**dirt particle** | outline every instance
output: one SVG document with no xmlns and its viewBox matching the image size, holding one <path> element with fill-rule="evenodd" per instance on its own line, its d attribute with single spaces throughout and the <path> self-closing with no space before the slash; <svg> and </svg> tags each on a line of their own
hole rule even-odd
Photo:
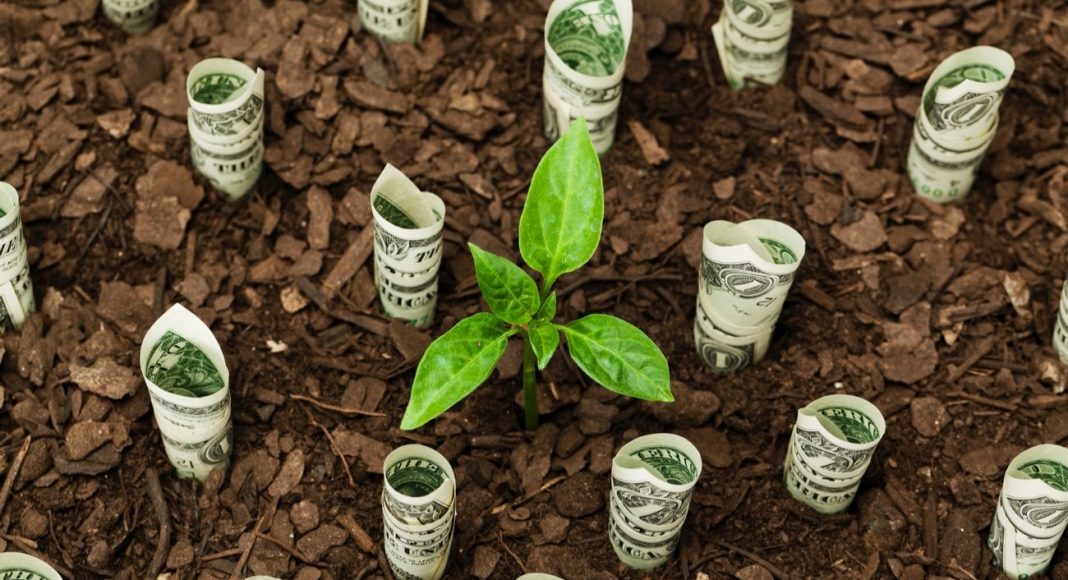
<svg viewBox="0 0 1068 580">
<path fill-rule="evenodd" d="M 312 561 L 318 561 L 325 552 L 330 548 L 344 544 L 348 537 L 348 533 L 344 530 L 334 525 L 326 524 L 305 535 L 298 540 L 296 545 L 297 549 Z"/>
<path fill-rule="evenodd" d="M 752 564 L 742 568 L 735 572 L 734 577 L 740 580 L 773 580 L 774 576 L 764 567 L 758 564 Z"/>
<path fill-rule="evenodd" d="M 720 399 L 713 392 L 693 389 L 686 383 L 679 381 L 672 381 L 671 388 L 675 399 L 674 403 L 658 403 L 652 402 L 646 403 L 646 408 L 659 420 L 676 427 L 697 427 L 706 423 L 721 407 Z"/>
<path fill-rule="evenodd" d="M 922 435 L 926 437 L 933 437 L 939 434 L 950 418 L 945 406 L 935 397 L 928 396 L 914 399 L 911 403 L 911 419 L 913 427 Z"/>
<path fill-rule="evenodd" d="M 289 517 L 298 533 L 304 534 L 315 528 L 319 523 L 319 510 L 316 504 L 307 500 L 302 500 L 289 509 Z"/>
<path fill-rule="evenodd" d="M 80 388 L 85 391 L 114 400 L 121 399 L 134 393 L 142 381 L 138 372 L 130 368 L 118 364 L 111 357 L 100 357 L 89 367 L 73 363 L 70 367 L 70 379 Z"/>
<path fill-rule="evenodd" d="M 301 450 L 297 449 L 289 453 L 286 457 L 280 469 L 268 488 L 268 494 L 272 497 L 281 497 L 290 492 L 299 483 L 303 476 L 305 467 L 305 461 L 304 454 Z"/>
<path fill-rule="evenodd" d="M 564 481 L 555 487 L 552 494 L 553 502 L 559 514 L 569 518 L 576 518 L 585 516 L 601 510 L 604 504 L 603 489 L 605 481 L 588 472 L 580 472 Z"/>
</svg>

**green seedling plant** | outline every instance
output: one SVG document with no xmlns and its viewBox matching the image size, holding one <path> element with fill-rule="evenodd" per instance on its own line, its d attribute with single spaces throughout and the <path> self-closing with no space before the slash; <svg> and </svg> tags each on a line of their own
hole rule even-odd
<svg viewBox="0 0 1068 580">
<path fill-rule="evenodd" d="M 612 315 L 591 314 L 565 324 L 553 321 L 557 313 L 557 294 L 552 288 L 562 275 L 577 270 L 591 259 L 600 241 L 604 212 L 604 193 L 600 164 L 589 137 L 585 121 L 578 118 L 563 137 L 547 151 L 534 172 L 519 224 L 519 246 L 524 263 L 541 275 L 540 287 L 532 276 L 511 261 L 470 244 L 477 281 L 490 312 L 479 312 L 458 322 L 429 346 L 417 368 L 409 402 L 400 427 L 407 430 L 418 428 L 460 402 L 488 379 L 511 338 L 519 336 L 523 342 L 523 385 L 526 429 L 531 430 L 538 426 L 536 371 L 546 368 L 564 337 L 570 357 L 591 380 L 614 392 L 639 399 L 673 402 L 667 360 L 652 340 L 638 328 Z"/>
</svg>

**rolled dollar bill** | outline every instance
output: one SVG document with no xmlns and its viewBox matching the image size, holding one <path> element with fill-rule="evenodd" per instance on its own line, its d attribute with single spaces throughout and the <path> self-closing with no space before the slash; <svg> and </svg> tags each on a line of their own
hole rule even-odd
<svg viewBox="0 0 1068 580">
<path fill-rule="evenodd" d="M 632 31 L 633 11 L 631 0 L 554 0 L 550 6 L 545 23 L 545 63 L 543 75 L 543 88 L 545 132 L 549 139 L 556 140 L 576 118 L 583 117 L 587 120 L 591 140 L 598 154 L 604 154 L 613 144 L 622 91 L 626 57 Z"/>
<path fill-rule="evenodd" d="M 148 388 L 155 418 L 160 430 L 167 456 L 180 477 L 195 477 L 203 482 L 214 469 L 226 470 L 229 464 L 232 444 L 231 403 L 228 371 L 221 348 L 209 328 L 189 310 L 177 303 L 160 317 L 146 333 L 140 351 L 140 366 Z"/>
<path fill-rule="evenodd" d="M 403 579 L 437 580 L 443 577 L 447 565 L 454 531 L 455 511 L 455 475 L 449 462 L 436 451 L 421 445 L 406 445 L 393 450 L 384 461 L 383 470 L 385 480 L 382 498 L 384 547 L 389 564 L 395 576 Z"/>
<path fill-rule="evenodd" d="M 150 30 L 155 22 L 159 6 L 159 0 L 102 0 L 102 6 L 106 17 L 129 34 L 143 34 Z"/>
<path fill-rule="evenodd" d="M 623 563 L 638 570 L 648 570 L 664 564 L 675 551 L 686 519 L 694 486 L 701 473 L 702 463 L 700 454 L 694 445 L 684 438 L 677 435 L 662 433 L 639 437 L 624 445 L 613 458 L 609 537 L 615 552 Z"/>
<path fill-rule="evenodd" d="M 1053 338 L 1053 345 L 1061 360 L 1066 365 L 1068 365 L 1068 278 L 1066 278 L 1061 294 Z"/>
<path fill-rule="evenodd" d="M 818 399 L 798 411 L 798 416 L 791 438 L 784 466 L 784 480 L 789 491 L 794 498 L 822 513 L 837 513 L 847 508 L 855 496 L 861 480 L 885 431 L 885 421 L 880 411 L 868 401 L 851 395 L 830 395 Z"/>
<path fill-rule="evenodd" d="M 763 359 L 768 349 L 774 328 L 771 324 L 751 334 L 743 335 L 734 335 L 727 332 L 717 325 L 710 316 L 702 300 L 699 299 L 694 325 L 694 337 L 698 352 L 711 369 L 720 373 L 728 373 L 740 370 Z"/>
<path fill-rule="evenodd" d="M 725 0 L 718 22 L 712 26 L 712 33 L 722 68 L 730 86 L 735 90 L 755 84 L 770 85 L 777 84 L 785 71 L 792 19 L 793 0 L 778 0 L 767 2 L 751 0 Z"/>
<path fill-rule="evenodd" d="M 410 322 L 417 327 L 426 327 L 433 321 L 438 291 L 438 274 L 442 258 L 442 232 L 445 214 L 444 202 L 435 194 L 422 191 L 394 166 L 387 164 L 374 185 L 370 195 L 375 231 L 375 281 L 385 313 L 389 316 Z"/>
<path fill-rule="evenodd" d="M 63 580 L 60 574 L 51 566 L 38 558 L 20 552 L 5 552 L 0 554 L 0 578 L 15 580 Z"/>
<path fill-rule="evenodd" d="M 371 33 L 385 41 L 399 43 L 419 43 L 423 37 L 427 16 L 428 0 L 358 0 L 357 9 L 361 24 Z"/>
<path fill-rule="evenodd" d="M 32 283 L 29 272 L 27 245 L 23 231 L 18 193 L 10 184 L 0 181 L 0 333 L 20 328 L 25 320 L 35 309 L 35 302 Z"/>
<path fill-rule="evenodd" d="M 1045 444 L 1033 447 L 1018 455 L 1009 465 L 1004 476 L 1003 485 L 991 527 L 988 544 L 994 554 L 995 563 L 1012 579 L 1025 578 L 1039 575 L 1048 567 L 1068 522 L 1068 449 L 1061 446 Z"/>
<path fill-rule="evenodd" d="M 263 142 L 265 112 L 264 99 L 264 73 L 261 69 L 254 70 L 242 63 L 231 59 L 211 58 L 202 61 L 192 68 L 187 78 L 187 94 L 189 102 L 187 121 L 191 139 L 191 155 L 194 166 L 214 187 L 232 200 L 242 197 L 254 186 L 262 172 L 264 147 Z"/>
<path fill-rule="evenodd" d="M 540 573 L 529 573 L 521 576 L 516 579 L 519 580 L 564 580 L 554 575 Z"/>
<path fill-rule="evenodd" d="M 939 203 L 960 199 L 967 195 L 974 181 L 985 153 L 996 133 L 999 121 L 999 106 L 1015 69 L 1014 58 L 1005 51 L 989 46 L 978 46 L 955 53 L 940 64 L 930 76 L 924 88 L 921 104 L 915 118 L 913 136 L 908 155 L 907 170 L 915 191 L 922 197 Z"/>
</svg>

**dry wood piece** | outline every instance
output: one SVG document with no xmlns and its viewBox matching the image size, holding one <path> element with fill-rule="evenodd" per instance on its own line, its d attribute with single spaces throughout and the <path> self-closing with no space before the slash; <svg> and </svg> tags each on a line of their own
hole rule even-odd
<svg viewBox="0 0 1068 580">
<path fill-rule="evenodd" d="M 165 564 L 171 542 L 172 526 L 167 506 L 163 497 L 158 473 L 152 468 L 148 468 L 145 473 L 147 492 L 159 523 L 159 536 L 157 540 L 157 545 L 146 575 L 149 579 L 157 577 Z"/>
<path fill-rule="evenodd" d="M 328 274 L 323 282 L 324 293 L 331 299 L 336 296 L 342 286 L 349 281 L 364 264 L 373 251 L 374 237 L 374 225 L 367 225 L 349 246 L 338 262 Z"/>
<path fill-rule="evenodd" d="M 348 531 L 356 544 L 362 551 L 372 555 L 376 554 L 379 548 L 367 532 L 355 519 L 352 515 L 346 513 L 338 516 L 337 520 L 339 524 Z"/>
</svg>

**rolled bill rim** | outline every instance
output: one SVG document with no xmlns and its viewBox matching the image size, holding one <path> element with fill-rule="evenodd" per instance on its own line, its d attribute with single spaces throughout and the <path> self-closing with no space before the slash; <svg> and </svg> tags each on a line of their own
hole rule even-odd
<svg viewBox="0 0 1068 580">
<path fill-rule="evenodd" d="M 18 552 L 2 552 L 0 556 L 0 569 L 9 572 L 14 571 L 18 574 L 26 575 L 4 576 L 6 577 L 30 580 L 63 580 L 62 576 L 49 564 L 42 560 L 30 555 Z"/>
<path fill-rule="evenodd" d="M 559 56 L 554 48 L 549 44 L 549 31 L 553 23 L 561 13 L 576 4 L 576 0 L 554 0 L 550 6 L 545 21 L 545 33 L 543 42 L 546 56 L 559 71 L 565 71 L 586 89 L 605 89 L 621 84 L 624 75 L 626 66 L 626 58 L 629 48 L 633 25 L 633 6 L 631 0 L 612 0 L 620 19 L 620 25 L 622 29 L 624 45 L 623 53 L 615 70 L 612 74 L 603 76 L 595 76 L 582 73 L 573 69 Z"/>
<path fill-rule="evenodd" d="M 254 71 L 248 66 L 237 60 L 225 58 L 209 58 L 199 62 L 190 71 L 187 77 L 186 87 L 189 106 L 188 116 L 200 129 L 196 138 L 200 141 L 209 141 L 223 145 L 244 139 L 256 128 L 256 119 L 244 123 L 232 133 L 217 135 L 199 127 L 203 117 L 217 116 L 238 113 L 240 119 L 240 110 L 247 105 L 254 95 L 259 97 L 261 110 L 264 92 L 265 74 L 263 70 L 258 68 Z M 245 82 L 220 103 L 206 103 L 197 100 L 194 95 L 196 85 L 199 80 L 210 75 L 224 75 L 238 77 Z M 262 133 L 262 122 L 259 129 Z M 262 109 L 258 114 L 263 114 Z"/>
<path fill-rule="evenodd" d="M 975 149 L 979 141 L 993 137 L 989 127 L 978 126 L 973 130 L 962 134 L 959 128 L 951 131 L 939 132 L 931 124 L 925 106 L 929 95 L 934 100 L 952 101 L 974 91 L 977 85 L 991 85 L 981 92 L 990 94 L 1003 92 L 1010 82 L 1015 70 L 1015 62 L 1011 54 L 997 47 L 983 45 L 973 47 L 954 53 L 941 62 L 929 76 L 922 93 L 920 109 L 916 119 L 918 123 L 923 123 L 929 137 L 940 146 L 955 151 Z M 987 83 L 965 80 L 953 87 L 942 88 L 933 96 L 931 92 L 941 80 L 953 71 L 969 63 L 983 63 L 999 71 L 1005 78 Z M 1000 95 L 993 109 L 991 127 L 997 127 L 997 108 L 1000 104 Z M 969 103 L 969 108 L 974 108 L 974 103 Z M 989 132 L 989 137 L 983 136 Z"/>
<path fill-rule="evenodd" d="M 836 448 L 842 450 L 845 455 L 834 459 L 835 463 L 840 459 L 848 463 L 847 468 L 840 471 L 815 464 L 813 455 L 805 453 L 803 446 L 797 450 L 809 469 L 830 478 L 845 478 L 863 474 L 869 466 L 875 450 L 885 433 L 885 419 L 876 406 L 864 399 L 851 395 L 835 394 L 822 397 L 799 409 L 793 437 L 797 437 L 800 431 L 816 432 Z M 830 452 L 820 447 L 818 441 L 814 445 L 820 450 L 818 456 L 825 459 Z M 850 435 L 842 430 L 847 427 L 852 430 Z M 862 437 L 868 441 L 852 441 Z M 829 413 L 823 411 L 835 410 Z"/>
<path fill-rule="evenodd" d="M 1004 505 L 1009 522 L 1018 530 L 1034 539 L 1046 539 L 1060 536 L 1068 525 L 1068 448 L 1057 445 L 1044 444 L 1029 448 L 1015 457 L 1006 469 L 999 503 Z M 1036 472 L 1048 477 L 1035 477 Z"/>
<path fill-rule="evenodd" d="M 0 181 L 0 209 L 4 214 L 0 219 L 0 237 L 4 237 L 16 227 L 21 227 L 21 216 L 19 196 L 18 192 L 15 187 L 6 182 Z"/>
<path fill-rule="evenodd" d="M 433 449 L 419 444 L 409 444 L 394 449 L 383 461 L 384 486 L 383 493 L 383 502 L 387 495 L 412 505 L 427 505 L 436 502 L 444 504 L 446 517 L 449 512 L 454 510 L 455 502 L 455 475 L 452 467 L 446 458 Z M 396 482 L 391 480 L 392 469 L 404 461 L 423 461 L 439 469 L 443 476 L 441 481 L 434 489 L 427 489 L 431 482 L 413 482 L 410 489 L 421 493 L 413 495 L 395 487 Z"/>
<path fill-rule="evenodd" d="M 681 436 L 668 433 L 642 435 L 632 440 L 619 449 L 613 458 L 612 477 L 630 483 L 644 481 L 649 481 L 662 490 L 674 493 L 682 493 L 692 489 L 700 477 L 702 469 L 702 459 L 699 451 L 690 441 Z M 693 475 L 686 481 L 675 483 L 669 479 L 675 479 L 658 471 L 656 467 L 635 456 L 642 450 L 651 448 L 666 448 L 678 453 L 680 457 L 675 459 L 681 463 L 688 463 Z"/>
</svg>

